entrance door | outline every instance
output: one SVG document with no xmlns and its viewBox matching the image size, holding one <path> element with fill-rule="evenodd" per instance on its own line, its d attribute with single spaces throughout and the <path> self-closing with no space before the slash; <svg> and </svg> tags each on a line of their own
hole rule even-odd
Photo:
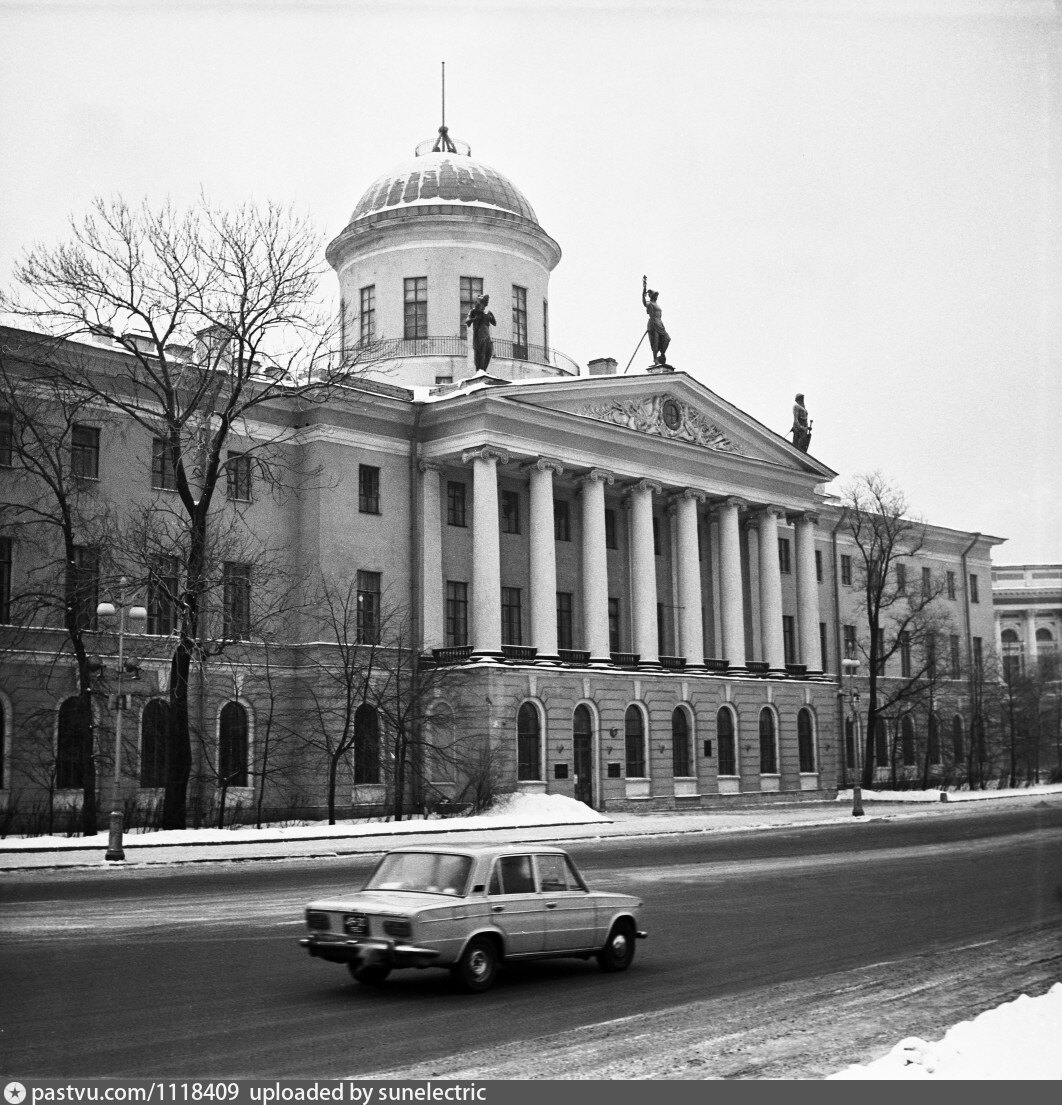
<svg viewBox="0 0 1062 1105">
<path fill-rule="evenodd" d="M 576 800 L 591 806 L 593 805 L 593 762 L 591 738 L 589 734 L 574 733 L 573 741 L 574 773 L 575 779 L 574 796 Z"/>
</svg>

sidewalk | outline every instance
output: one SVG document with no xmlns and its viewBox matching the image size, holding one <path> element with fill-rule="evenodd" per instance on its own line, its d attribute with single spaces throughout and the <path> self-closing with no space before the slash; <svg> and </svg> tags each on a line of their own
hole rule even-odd
<svg viewBox="0 0 1062 1105">
<path fill-rule="evenodd" d="M 854 832 L 867 823 L 914 817 L 975 815 L 1006 808 L 1026 808 L 1043 802 L 1062 806 L 1062 784 L 1011 791 L 964 792 L 947 800 L 884 800 L 884 795 L 864 799 L 865 817 L 853 818 L 850 795 L 839 800 L 805 805 L 765 805 L 732 810 L 638 815 L 627 813 L 600 814 L 568 799 L 543 803 L 512 803 L 512 808 L 499 816 L 391 823 L 313 825 L 222 830 L 189 830 L 177 833 L 128 834 L 123 838 L 124 862 L 107 862 L 108 833 L 102 831 L 96 838 L 9 838 L 0 840 L 0 873 L 84 868 L 109 869 L 163 865 L 321 858 L 352 854 L 373 854 L 412 843 L 566 843 L 680 834 L 751 831 L 798 826 L 851 825 Z"/>
</svg>

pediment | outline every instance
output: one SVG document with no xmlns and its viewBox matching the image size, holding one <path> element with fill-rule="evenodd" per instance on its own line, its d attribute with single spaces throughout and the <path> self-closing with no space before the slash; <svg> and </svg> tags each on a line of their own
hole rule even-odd
<svg viewBox="0 0 1062 1105">
<path fill-rule="evenodd" d="M 665 391 L 657 394 L 628 399 L 615 398 L 603 401 L 585 403 L 575 413 L 640 432 L 692 443 L 714 451 L 742 454 L 745 450 L 742 445 L 728 435 L 719 422 L 677 393 Z"/>
</svg>

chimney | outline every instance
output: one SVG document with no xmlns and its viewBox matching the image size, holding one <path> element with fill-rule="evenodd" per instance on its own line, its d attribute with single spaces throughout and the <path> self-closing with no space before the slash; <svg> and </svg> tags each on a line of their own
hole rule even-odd
<svg viewBox="0 0 1062 1105">
<path fill-rule="evenodd" d="M 617 370 L 617 362 L 614 358 L 608 357 L 590 360 L 588 364 L 588 371 L 590 376 L 599 375 L 615 375 Z"/>
</svg>

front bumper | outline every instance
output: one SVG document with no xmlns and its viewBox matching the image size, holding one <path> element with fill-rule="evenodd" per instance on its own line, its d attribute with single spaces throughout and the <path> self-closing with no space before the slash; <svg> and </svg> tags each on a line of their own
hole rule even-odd
<svg viewBox="0 0 1062 1105">
<path fill-rule="evenodd" d="M 435 963 L 441 954 L 438 950 L 378 939 L 349 939 L 323 936 L 316 934 L 299 939 L 299 943 L 311 956 L 338 963 L 352 963 L 365 966 L 386 966 L 391 968 L 412 967 L 426 967 Z"/>
</svg>

